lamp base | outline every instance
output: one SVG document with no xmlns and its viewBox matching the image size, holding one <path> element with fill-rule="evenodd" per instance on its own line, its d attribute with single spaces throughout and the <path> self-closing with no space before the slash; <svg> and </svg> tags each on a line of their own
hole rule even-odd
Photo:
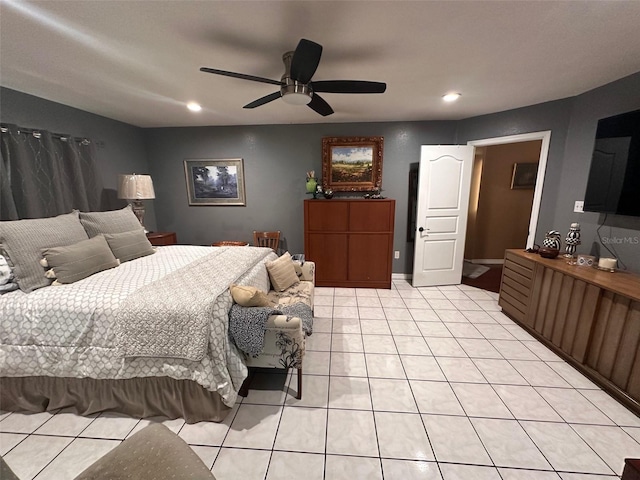
<svg viewBox="0 0 640 480">
<path fill-rule="evenodd" d="M 150 232 L 145 228 L 145 227 L 143 222 L 145 213 L 145 208 L 141 200 L 133 200 L 132 205 L 132 209 L 134 214 L 135 214 L 144 230 L 145 234 Z"/>
</svg>

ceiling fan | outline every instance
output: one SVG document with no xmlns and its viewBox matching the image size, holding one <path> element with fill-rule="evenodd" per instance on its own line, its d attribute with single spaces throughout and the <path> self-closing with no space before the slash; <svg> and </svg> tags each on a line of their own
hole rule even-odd
<svg viewBox="0 0 640 480">
<path fill-rule="evenodd" d="M 296 105 L 307 105 L 322 116 L 327 116 L 335 113 L 330 105 L 317 94 L 320 93 L 340 93 L 363 94 L 383 93 L 386 89 L 386 84 L 381 82 L 350 80 L 338 80 L 312 81 L 311 80 L 319 64 L 322 52 L 322 46 L 312 41 L 302 38 L 294 51 L 284 53 L 282 58 L 285 65 L 285 72 L 280 81 L 244 74 L 204 67 L 199 71 L 280 86 L 280 90 L 260 98 L 244 106 L 244 108 L 251 109 L 281 98 L 288 103 Z"/>
</svg>

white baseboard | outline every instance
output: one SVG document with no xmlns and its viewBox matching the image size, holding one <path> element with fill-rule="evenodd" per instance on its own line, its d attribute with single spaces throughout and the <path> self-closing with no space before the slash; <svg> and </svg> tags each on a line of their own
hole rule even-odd
<svg viewBox="0 0 640 480">
<path fill-rule="evenodd" d="M 465 259 L 465 261 L 468 261 L 475 264 L 480 264 L 499 265 L 504 264 L 504 259 L 475 259 L 469 260 Z"/>
<path fill-rule="evenodd" d="M 405 280 L 410 281 L 412 278 L 412 274 L 398 273 L 392 273 L 392 280 Z"/>
</svg>

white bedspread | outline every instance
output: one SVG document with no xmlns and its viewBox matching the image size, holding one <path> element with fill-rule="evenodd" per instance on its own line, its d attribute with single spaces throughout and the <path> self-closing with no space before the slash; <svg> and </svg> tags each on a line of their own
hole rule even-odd
<svg viewBox="0 0 640 480">
<path fill-rule="evenodd" d="M 172 378 L 193 380 L 209 390 L 219 392 L 225 404 L 232 406 L 236 399 L 236 391 L 248 373 L 241 355 L 229 339 L 227 321 L 223 322 L 224 333 L 220 334 L 219 328 L 211 328 L 208 354 L 200 361 L 163 358 L 120 358 L 116 353 L 113 321 L 114 314 L 127 297 L 137 290 L 187 265 L 212 252 L 212 247 L 186 246 L 167 246 L 159 248 L 156 254 L 137 259 L 69 285 L 45 287 L 28 294 L 17 291 L 0 296 L 0 376 L 12 377 L 23 376 L 87 377 L 99 379 L 121 379 L 152 376 L 167 376 Z M 249 271 L 241 275 L 236 283 L 255 286 L 266 291 L 270 287 L 266 270 L 261 262 Z M 220 310 L 228 312 L 233 302 L 228 291 L 221 295 L 219 302 Z M 270 254 L 263 261 L 273 260 L 276 254 Z M 225 248 L 254 248 L 250 247 L 220 247 Z"/>
</svg>

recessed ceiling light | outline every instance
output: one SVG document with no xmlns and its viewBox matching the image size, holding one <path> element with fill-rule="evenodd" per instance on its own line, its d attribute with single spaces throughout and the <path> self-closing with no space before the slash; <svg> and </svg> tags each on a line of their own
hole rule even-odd
<svg viewBox="0 0 640 480">
<path fill-rule="evenodd" d="M 199 104 L 194 102 L 191 102 L 187 104 L 187 108 L 192 111 L 194 112 L 198 112 L 202 110 L 202 108 Z"/>
<path fill-rule="evenodd" d="M 459 93 L 450 93 L 448 94 L 447 94 L 442 97 L 444 101 L 449 102 L 453 102 L 457 100 L 462 95 Z"/>
</svg>

